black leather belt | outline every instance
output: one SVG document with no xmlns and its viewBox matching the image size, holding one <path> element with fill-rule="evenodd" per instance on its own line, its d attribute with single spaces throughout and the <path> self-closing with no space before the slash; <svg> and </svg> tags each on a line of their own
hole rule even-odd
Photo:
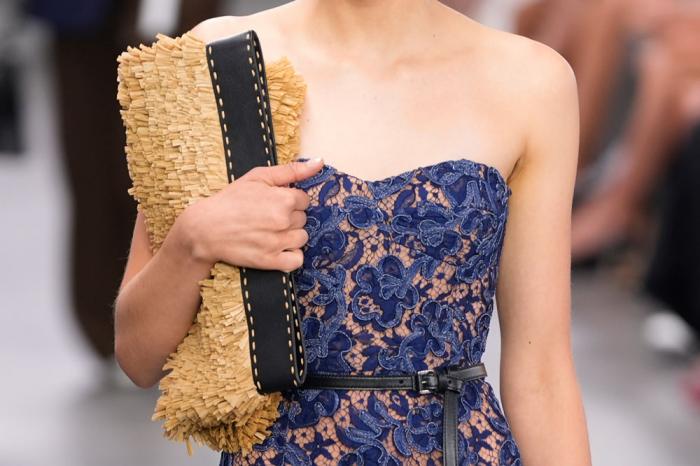
<svg viewBox="0 0 700 466">
<path fill-rule="evenodd" d="M 308 374 L 302 388 L 365 390 L 413 390 L 421 394 L 435 393 L 444 395 L 443 404 L 443 464 L 447 466 L 457 466 L 457 430 L 458 402 L 461 391 L 466 382 L 486 377 L 487 373 L 483 362 L 472 366 L 464 367 L 455 366 L 419 371 L 415 374 L 398 376 L 355 376 L 333 375 L 316 375 Z"/>
</svg>

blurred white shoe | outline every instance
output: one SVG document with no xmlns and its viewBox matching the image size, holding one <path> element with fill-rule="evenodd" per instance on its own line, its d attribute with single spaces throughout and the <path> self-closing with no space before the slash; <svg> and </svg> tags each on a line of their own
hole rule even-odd
<svg viewBox="0 0 700 466">
<path fill-rule="evenodd" d="M 653 350 L 675 356 L 686 357 L 690 356 L 697 347 L 696 337 L 692 329 L 682 318 L 672 311 L 662 311 L 658 312 L 654 312 L 645 319 L 642 330 L 644 340 Z"/>
</svg>

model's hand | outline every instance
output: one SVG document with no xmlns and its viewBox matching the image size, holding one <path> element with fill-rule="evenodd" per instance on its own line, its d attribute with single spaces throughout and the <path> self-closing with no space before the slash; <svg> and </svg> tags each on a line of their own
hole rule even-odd
<svg viewBox="0 0 700 466">
<path fill-rule="evenodd" d="M 301 189 L 289 187 L 289 184 L 312 176 L 324 165 L 321 159 L 305 162 L 296 162 L 267 167 L 255 167 L 214 195 L 203 199 L 186 208 L 176 222 L 194 258 L 211 264 L 220 261 L 239 266 L 263 269 L 274 269 L 289 272 L 299 268 L 303 263 L 302 248 L 308 240 L 308 234 L 305 230 L 306 216 L 305 210 L 309 204 L 309 195 Z"/>
</svg>

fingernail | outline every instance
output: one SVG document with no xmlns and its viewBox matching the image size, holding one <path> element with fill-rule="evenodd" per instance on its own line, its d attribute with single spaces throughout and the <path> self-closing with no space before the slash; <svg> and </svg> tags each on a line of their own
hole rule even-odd
<svg viewBox="0 0 700 466">
<path fill-rule="evenodd" d="M 316 157 L 305 161 L 305 163 L 309 164 L 313 164 L 318 163 L 322 161 L 322 158 L 318 157 Z"/>
</svg>

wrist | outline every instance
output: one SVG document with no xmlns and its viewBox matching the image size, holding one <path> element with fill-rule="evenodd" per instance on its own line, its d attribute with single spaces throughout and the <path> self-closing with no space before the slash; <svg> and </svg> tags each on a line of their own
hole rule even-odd
<svg viewBox="0 0 700 466">
<path fill-rule="evenodd" d="M 199 230 L 199 225 L 202 223 L 197 221 L 197 217 L 194 205 L 190 205 L 178 216 L 174 223 L 171 231 L 173 234 L 173 241 L 182 252 L 188 262 L 193 265 L 200 264 L 204 266 L 211 267 L 216 261 L 211 255 L 206 240 L 205 232 Z"/>
</svg>

